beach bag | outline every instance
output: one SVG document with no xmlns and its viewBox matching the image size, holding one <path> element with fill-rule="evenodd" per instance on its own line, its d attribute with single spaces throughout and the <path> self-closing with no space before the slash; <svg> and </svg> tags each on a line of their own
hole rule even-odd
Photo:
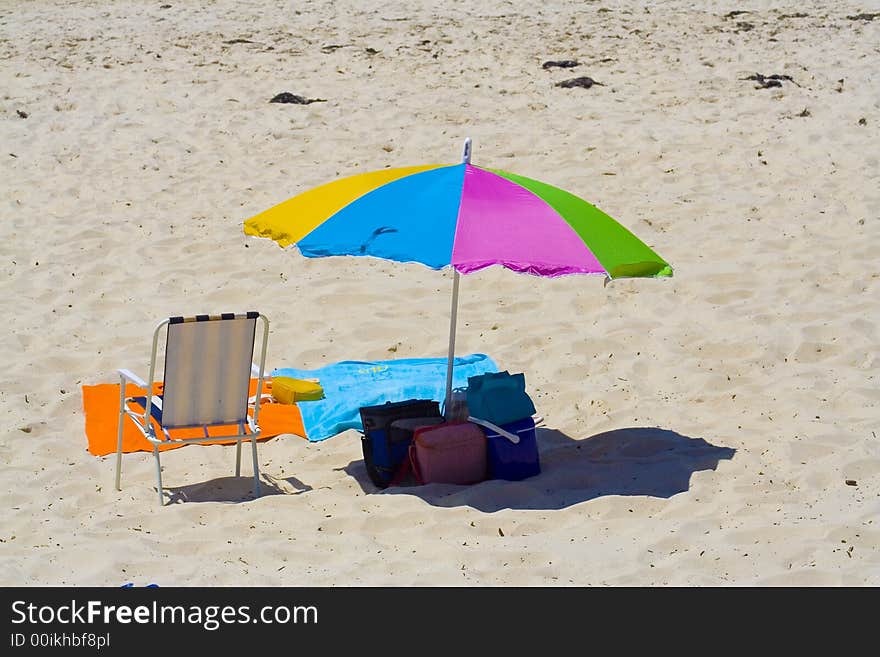
<svg viewBox="0 0 880 657">
<path fill-rule="evenodd" d="M 430 427 L 423 427 L 416 430 L 410 449 L 410 465 L 417 481 L 423 483 L 473 484 L 485 480 L 487 468 L 486 459 L 486 438 L 482 430 L 476 425 L 466 422 L 453 422 Z"/>
<path fill-rule="evenodd" d="M 491 423 L 474 419 L 477 423 L 483 426 L 487 441 L 487 465 L 489 478 L 516 481 L 540 474 L 540 465 L 534 420 L 529 417 L 518 421 L 498 426 Z"/>
<path fill-rule="evenodd" d="M 413 418 L 423 418 L 427 424 L 435 419 L 442 422 L 438 401 L 414 399 L 403 401 L 359 408 L 363 428 L 362 449 L 367 473 L 373 483 L 380 488 L 386 488 L 392 480 L 401 463 L 407 459 L 411 440 L 395 441 L 392 436 L 391 426 L 395 421 Z M 395 433 L 394 438 L 403 434 Z"/>
<path fill-rule="evenodd" d="M 469 415 L 499 425 L 517 421 L 531 416 L 536 412 L 533 402 L 525 391 L 525 379 L 522 373 L 512 375 L 505 371 L 496 373 L 488 373 L 468 378 L 468 385 L 466 398 Z"/>
</svg>

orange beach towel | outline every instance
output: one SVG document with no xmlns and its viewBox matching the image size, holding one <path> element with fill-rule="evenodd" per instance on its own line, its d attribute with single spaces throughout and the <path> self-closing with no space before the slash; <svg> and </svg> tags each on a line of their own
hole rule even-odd
<svg viewBox="0 0 880 657">
<path fill-rule="evenodd" d="M 120 384 L 99 384 L 91 386 L 82 386 L 83 409 L 85 416 L 85 431 L 88 441 L 88 451 L 97 457 L 116 452 L 119 409 Z M 304 437 L 305 433 L 300 412 L 297 406 L 277 403 L 265 398 L 260 407 L 259 424 L 262 431 L 261 440 L 288 433 Z M 147 451 L 152 452 L 153 446 L 128 419 L 124 424 L 123 435 L 123 452 Z M 197 437 L 203 435 L 202 429 L 175 430 L 171 437 Z M 211 436 L 235 435 L 237 427 L 216 427 L 209 430 Z M 132 384 L 126 384 L 126 397 L 144 395 L 144 390 Z M 249 396 L 256 395 L 257 379 L 251 379 Z M 175 449 L 186 445 L 180 444 L 160 445 L 159 450 Z M 153 384 L 154 394 L 162 394 L 162 382 Z M 200 444 L 236 444 L 232 441 L 219 439 L 215 442 Z M 264 381 L 264 392 L 271 391 L 270 382 Z M 130 408 L 143 411 L 142 406 L 131 403 Z M 158 424 L 153 420 L 158 435 L 162 435 L 158 428 Z"/>
</svg>

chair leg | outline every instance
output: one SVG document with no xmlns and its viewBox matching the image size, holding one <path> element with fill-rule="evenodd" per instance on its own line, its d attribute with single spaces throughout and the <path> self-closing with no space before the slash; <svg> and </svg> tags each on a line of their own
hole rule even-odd
<svg viewBox="0 0 880 657">
<path fill-rule="evenodd" d="M 250 439 L 251 439 L 253 459 L 254 483 L 254 491 L 255 497 L 259 497 L 260 493 L 259 470 L 257 452 L 256 436 L 252 434 Z"/>
<path fill-rule="evenodd" d="M 117 491 L 121 491 L 121 472 L 122 450 L 123 428 L 123 424 L 125 416 L 125 381 L 121 379 L 120 386 L 120 408 L 118 420 L 117 450 L 116 465 L 116 477 L 115 482 Z"/>
<path fill-rule="evenodd" d="M 235 476 L 238 477 L 240 476 L 240 466 L 241 458 L 242 442 L 240 437 L 237 442 L 236 465 Z"/>
<path fill-rule="evenodd" d="M 153 449 L 156 461 L 157 475 L 157 484 L 159 500 L 160 506 L 164 506 L 164 501 L 162 484 L 161 467 L 159 454 L 158 445 L 154 445 Z"/>
</svg>

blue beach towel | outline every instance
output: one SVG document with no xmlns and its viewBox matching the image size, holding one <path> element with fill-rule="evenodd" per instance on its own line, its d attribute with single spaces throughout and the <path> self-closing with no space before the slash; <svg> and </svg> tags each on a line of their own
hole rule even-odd
<svg viewBox="0 0 880 657">
<path fill-rule="evenodd" d="M 344 361 L 313 370 L 282 368 L 272 371 L 272 377 L 285 376 L 300 379 L 318 378 L 326 398 L 318 400 L 298 403 L 308 440 L 314 442 L 323 440 L 348 429 L 363 430 L 359 413 L 361 407 L 413 399 L 430 399 L 442 402 L 445 397 L 447 358 L 422 358 L 381 361 Z M 466 387 L 468 377 L 499 370 L 493 360 L 485 354 L 473 354 L 455 358 L 453 366 L 453 388 Z"/>
</svg>

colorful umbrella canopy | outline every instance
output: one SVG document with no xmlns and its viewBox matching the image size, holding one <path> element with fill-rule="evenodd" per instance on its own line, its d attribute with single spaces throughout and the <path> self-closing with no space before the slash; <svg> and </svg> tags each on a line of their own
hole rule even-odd
<svg viewBox="0 0 880 657">
<path fill-rule="evenodd" d="M 608 215 L 578 197 L 554 186 L 501 170 L 481 168 L 464 162 L 389 169 L 351 176 L 311 189 L 245 221 L 244 230 L 246 234 L 272 238 L 282 246 L 296 244 L 303 256 L 365 255 L 403 262 L 419 262 L 435 270 L 451 265 L 463 275 L 494 265 L 535 275 L 552 277 L 569 274 L 604 274 L 610 278 L 671 276 L 672 268 L 646 245 Z"/>
<path fill-rule="evenodd" d="M 461 164 L 437 164 L 380 170 L 340 179 L 304 192 L 245 221 L 245 234 L 271 238 L 284 247 L 294 244 L 305 257 L 321 257 L 342 255 L 371 256 L 402 262 L 417 262 L 437 270 L 451 265 L 455 269 L 447 385 L 447 400 L 450 392 L 459 275 L 498 265 L 517 272 L 549 277 L 571 274 L 602 274 L 611 279 L 626 277 L 671 277 L 671 266 L 614 219 L 579 197 L 551 185 L 505 171 L 478 167 L 470 164 L 470 143 L 467 139 Z"/>
</svg>

